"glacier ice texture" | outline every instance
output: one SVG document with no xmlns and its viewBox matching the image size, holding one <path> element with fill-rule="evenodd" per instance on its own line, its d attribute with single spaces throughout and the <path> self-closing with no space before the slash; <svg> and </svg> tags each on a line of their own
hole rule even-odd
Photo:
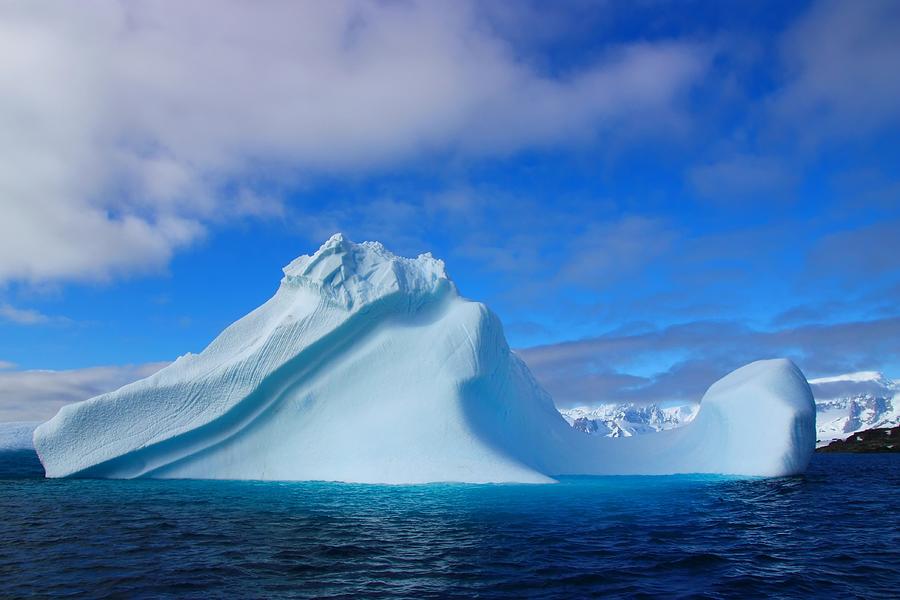
<svg viewBox="0 0 900 600">
<path fill-rule="evenodd" d="M 551 482 L 556 475 L 710 473 L 776 477 L 804 470 L 815 445 L 815 410 L 809 386 L 799 369 L 787 360 L 761 361 L 742 367 L 711 386 L 691 424 L 657 434 L 619 439 L 587 436 L 569 426 L 523 362 L 509 349 L 498 318 L 484 305 L 461 298 L 440 261 L 427 254 L 412 259 L 395 256 L 378 243 L 354 244 L 337 233 L 311 256 L 302 256 L 288 265 L 274 298 L 225 329 L 200 355 L 187 354 L 155 374 L 106 394 L 68 406 L 34 431 L 34 445 L 49 477 L 193 478 L 277 480 L 317 480 L 376 483 L 475 482 Z"/>
</svg>

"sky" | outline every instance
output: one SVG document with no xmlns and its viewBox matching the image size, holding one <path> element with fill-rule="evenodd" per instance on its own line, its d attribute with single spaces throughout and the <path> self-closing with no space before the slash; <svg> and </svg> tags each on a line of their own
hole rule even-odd
<svg viewBox="0 0 900 600">
<path fill-rule="evenodd" d="M 900 379 L 900 3 L 892 1 L 536 1 L 158 2 L 150 1 L 73 3 L 10 0 L 0 6 L 0 420 L 49 419 L 61 405 L 92 396 L 152 372 L 183 353 L 201 351 L 220 331 L 274 294 L 284 265 L 339 231 L 356 241 L 377 240 L 402 256 L 430 252 L 444 260 L 462 295 L 488 304 L 501 318 L 508 339 L 561 407 L 616 402 L 696 401 L 717 378 L 754 359 L 788 356 L 811 378 L 869 369 Z"/>
</svg>

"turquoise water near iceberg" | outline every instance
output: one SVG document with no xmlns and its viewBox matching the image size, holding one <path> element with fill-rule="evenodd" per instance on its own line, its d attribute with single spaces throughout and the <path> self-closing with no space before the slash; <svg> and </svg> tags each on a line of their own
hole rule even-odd
<svg viewBox="0 0 900 600">
<path fill-rule="evenodd" d="M 900 584 L 900 460 L 896 455 L 816 455 L 806 476 L 776 479 L 735 479 L 702 476 L 568 478 L 555 485 L 456 485 L 378 486 L 317 483 L 0 479 L 0 597 L 144 598 L 467 597 L 641 597 L 897 597 Z"/>
</svg>

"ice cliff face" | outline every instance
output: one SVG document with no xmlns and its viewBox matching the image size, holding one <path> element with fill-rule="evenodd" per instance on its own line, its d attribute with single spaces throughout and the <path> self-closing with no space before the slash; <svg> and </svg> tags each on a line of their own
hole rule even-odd
<svg viewBox="0 0 900 600">
<path fill-rule="evenodd" d="M 311 256 L 302 256 L 287 266 L 276 296 L 226 329 L 199 355 L 186 355 L 152 376 L 62 410 L 34 432 L 34 443 L 48 476 L 139 477 L 316 480 L 399 483 L 443 481 L 492 482 L 548 482 L 554 475 L 703 472 L 779 476 L 804 470 L 815 442 L 814 411 L 808 385 L 799 370 L 787 361 L 761 361 L 738 370 L 711 387 L 694 422 L 680 429 L 620 440 L 587 436 L 569 427 L 523 363 L 509 350 L 498 319 L 483 305 L 460 298 L 441 261 L 424 254 L 415 259 L 398 258 L 376 243 L 354 244 L 336 234 Z"/>
</svg>

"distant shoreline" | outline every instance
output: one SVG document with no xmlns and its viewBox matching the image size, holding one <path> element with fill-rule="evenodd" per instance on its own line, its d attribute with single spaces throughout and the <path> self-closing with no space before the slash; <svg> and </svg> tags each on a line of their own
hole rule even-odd
<svg viewBox="0 0 900 600">
<path fill-rule="evenodd" d="M 845 440 L 836 440 L 827 445 L 815 451 L 823 453 L 889 453 L 900 452 L 900 426 L 895 426 L 891 428 L 879 428 L 862 431 L 854 434 Z"/>
</svg>

